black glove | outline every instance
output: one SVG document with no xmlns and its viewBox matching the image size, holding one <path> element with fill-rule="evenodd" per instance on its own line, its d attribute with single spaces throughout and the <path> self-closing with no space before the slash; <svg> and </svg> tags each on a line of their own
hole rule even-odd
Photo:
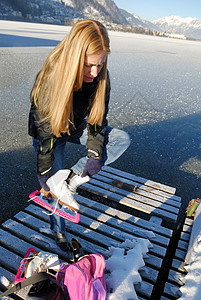
<svg viewBox="0 0 201 300">
<path fill-rule="evenodd" d="M 46 183 L 46 182 L 49 178 L 49 175 L 45 175 L 47 174 L 43 175 L 37 174 L 38 180 L 40 184 L 41 188 L 42 188 L 46 191 L 49 191 L 50 189 Z"/>
<path fill-rule="evenodd" d="M 87 176 L 91 176 L 90 177 L 97 173 L 101 170 L 102 164 L 101 159 L 97 158 L 89 157 L 86 164 L 83 172 L 81 176 L 83 177 L 89 175 Z"/>
</svg>

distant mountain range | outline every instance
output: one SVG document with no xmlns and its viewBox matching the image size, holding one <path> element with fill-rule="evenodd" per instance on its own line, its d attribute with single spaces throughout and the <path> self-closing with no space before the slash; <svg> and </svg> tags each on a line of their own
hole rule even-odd
<svg viewBox="0 0 201 300">
<path fill-rule="evenodd" d="M 201 39 L 201 20 L 194 18 L 190 17 L 186 18 L 182 18 L 178 16 L 169 16 L 153 21 L 152 23 L 158 27 L 163 31 L 174 33 L 178 33 L 186 35 L 188 37 L 197 39 Z"/>
<path fill-rule="evenodd" d="M 145 29 L 149 29 L 155 31 L 183 34 L 190 38 L 201 39 L 201 20 L 194 18 L 182 18 L 178 16 L 169 16 L 150 22 L 146 20 L 142 20 L 139 16 L 125 10 L 118 8 L 114 0 L 30 0 L 0 0 L 0 19 L 11 19 L 15 18 L 18 19 L 22 18 L 32 20 L 36 22 L 38 20 L 46 22 L 52 20 L 53 23 L 65 23 L 65 20 L 70 20 L 78 18 L 92 18 L 97 19 L 106 23 L 125 25 L 130 25 L 136 27 L 141 27 Z"/>
<path fill-rule="evenodd" d="M 199 19 L 190 17 L 186 18 L 182 18 L 178 16 L 169 16 L 155 20 L 151 22 L 146 20 L 143 20 L 138 16 L 133 13 L 128 12 L 122 9 L 120 9 L 121 12 L 129 23 L 133 26 L 134 25 L 139 26 L 144 28 L 148 28 L 152 30 L 157 30 L 161 32 L 177 33 L 182 34 L 190 38 L 199 39 L 201 39 L 201 20 Z"/>
</svg>

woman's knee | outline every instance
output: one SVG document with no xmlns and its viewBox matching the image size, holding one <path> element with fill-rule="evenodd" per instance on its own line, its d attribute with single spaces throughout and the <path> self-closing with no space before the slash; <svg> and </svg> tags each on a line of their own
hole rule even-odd
<svg viewBox="0 0 201 300">
<path fill-rule="evenodd" d="M 114 131 L 114 137 L 117 139 L 118 143 L 125 145 L 127 149 L 130 145 L 131 141 L 129 134 L 123 130 L 115 128 L 113 129 Z"/>
<path fill-rule="evenodd" d="M 121 129 L 122 133 L 122 137 L 125 142 L 128 146 L 130 145 L 131 141 L 130 137 L 128 133 L 122 130 Z"/>
</svg>

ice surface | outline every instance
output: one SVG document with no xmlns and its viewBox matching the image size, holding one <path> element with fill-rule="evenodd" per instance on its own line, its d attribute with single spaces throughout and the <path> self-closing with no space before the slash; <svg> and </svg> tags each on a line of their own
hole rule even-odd
<svg viewBox="0 0 201 300">
<path fill-rule="evenodd" d="M 112 51 L 109 61 L 109 68 L 111 73 L 113 93 L 112 102 L 115 106 L 109 111 L 121 125 L 129 124 L 127 125 L 144 124 L 158 122 L 171 118 L 176 118 L 191 114 L 201 109 L 200 99 L 200 88 L 199 84 L 201 76 L 201 71 L 197 63 L 197 59 L 200 60 L 199 55 L 201 48 L 201 43 L 197 42 L 193 43 L 185 41 L 175 40 L 138 35 L 135 35 L 127 33 L 123 35 L 116 33 L 111 33 L 111 39 Z"/>
</svg>

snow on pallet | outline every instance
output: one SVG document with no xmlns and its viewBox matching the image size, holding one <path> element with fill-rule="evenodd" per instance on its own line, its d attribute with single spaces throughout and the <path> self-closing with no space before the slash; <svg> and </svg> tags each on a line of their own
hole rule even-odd
<svg viewBox="0 0 201 300">
<path fill-rule="evenodd" d="M 167 228 L 161 225 L 162 220 L 169 220 L 170 223 L 175 223 L 177 219 L 181 199 L 174 195 L 176 189 L 148 180 L 108 167 L 104 167 L 102 171 L 91 179 L 89 184 L 86 184 L 81 188 L 85 195 L 76 195 L 76 199 L 80 205 L 80 221 L 78 225 L 70 222 L 66 222 L 67 231 L 69 240 L 73 237 L 77 237 L 83 246 L 85 253 L 99 252 L 107 258 L 108 252 L 108 248 L 112 246 L 116 247 L 127 239 L 132 239 L 137 237 L 149 239 L 152 245 L 145 259 L 145 265 L 140 272 L 142 280 L 138 285 L 135 285 L 135 289 L 140 299 L 150 299 L 155 284 L 173 232 L 171 228 Z M 29 247 L 34 247 L 38 250 L 42 250 L 57 253 L 62 260 L 66 261 L 68 258 L 65 253 L 58 248 L 54 241 L 53 233 L 47 229 L 49 225 L 49 216 L 43 213 L 40 207 L 34 204 L 30 204 L 25 210 L 20 212 L 13 217 L 2 224 L 0 230 L 0 271 L 8 280 L 12 281 L 22 259 L 26 251 Z M 140 218 L 139 216 L 133 215 L 133 211 L 119 210 L 118 203 L 123 207 L 130 207 L 147 213 L 148 219 Z M 131 192 L 116 185 L 117 181 L 125 184 L 127 188 L 137 185 L 137 191 Z M 0 291 L 5 289 L 1 281 L 0 286 Z M 18 295 L 16 299 L 24 299 L 22 295 Z"/>
</svg>

